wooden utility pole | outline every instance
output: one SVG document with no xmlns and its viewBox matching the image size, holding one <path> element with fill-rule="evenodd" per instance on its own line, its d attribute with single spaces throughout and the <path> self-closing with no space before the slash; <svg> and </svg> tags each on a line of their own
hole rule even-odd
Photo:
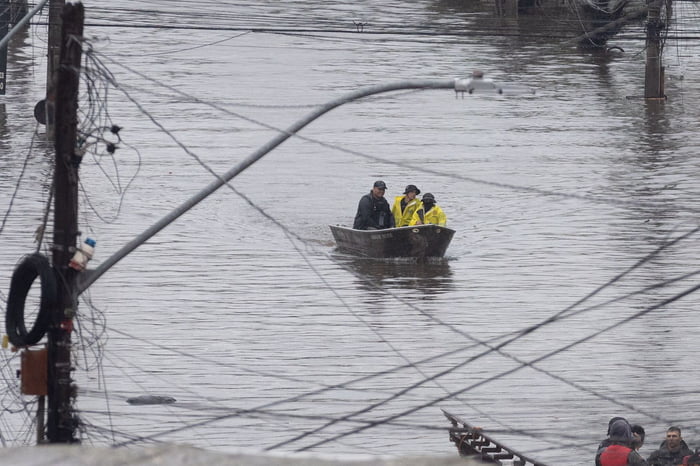
<svg viewBox="0 0 700 466">
<path fill-rule="evenodd" d="M 665 28 L 660 14 L 661 8 L 661 2 L 657 1 L 649 4 L 646 28 L 647 35 L 646 44 L 647 53 L 646 58 L 645 81 L 645 98 L 650 99 L 654 99 L 665 98 L 664 79 L 664 69 L 661 65 L 662 46 L 661 39 L 661 31 Z"/>
<path fill-rule="evenodd" d="M 77 309 L 76 272 L 68 266 L 76 247 L 78 202 L 78 170 L 81 158 L 75 154 L 76 146 L 78 95 L 83 34 L 84 8 L 81 3 L 69 3 L 63 7 L 60 61 L 56 76 L 55 163 L 54 184 L 55 188 L 54 215 L 53 267 L 60 276 L 60 296 L 57 307 L 51 310 L 48 334 L 48 405 L 47 438 L 50 443 L 72 443 L 77 441 L 74 436 L 77 422 L 74 417 L 72 405 L 76 390 L 71 378 L 71 335 L 73 327 L 73 318 Z"/>
<path fill-rule="evenodd" d="M 56 84 L 56 73 L 59 65 L 61 45 L 61 25 L 62 27 L 61 13 L 65 4 L 65 0 L 50 0 L 49 5 L 48 47 L 46 95 L 45 104 L 46 131 L 47 139 L 54 140 L 54 123 L 56 92 L 55 88 Z"/>
</svg>

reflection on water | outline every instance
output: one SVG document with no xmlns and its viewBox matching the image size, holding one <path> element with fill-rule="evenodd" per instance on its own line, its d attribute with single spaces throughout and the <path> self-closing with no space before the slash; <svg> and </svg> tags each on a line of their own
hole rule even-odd
<svg viewBox="0 0 700 466">
<path fill-rule="evenodd" d="M 0 142 L 9 139 L 9 135 L 7 131 L 7 112 L 5 103 L 0 103 Z"/>
<path fill-rule="evenodd" d="M 617 48 L 610 49 L 606 48 L 594 48 L 592 49 L 580 49 L 579 52 L 582 60 L 587 61 L 594 65 L 597 72 L 600 77 L 600 83 L 609 88 L 613 88 L 614 84 L 614 78 L 611 74 L 611 64 L 615 59 L 620 57 L 623 52 Z"/>
<path fill-rule="evenodd" d="M 395 259 L 380 259 L 353 257 L 338 254 L 334 257 L 341 264 L 348 267 L 356 276 L 356 282 L 359 287 L 369 292 L 374 296 L 383 294 L 382 290 L 406 289 L 418 291 L 427 296 L 437 295 L 453 289 L 452 272 L 447 258 L 433 258 L 426 261 L 419 261 L 407 258 Z"/>
<path fill-rule="evenodd" d="M 671 122 L 669 120 L 668 112 L 674 112 L 672 108 L 667 109 L 665 100 L 646 100 L 644 107 L 644 131 L 642 135 L 643 140 L 640 149 L 652 155 L 658 156 L 659 154 L 668 153 L 678 148 L 678 143 L 666 135 L 672 134 Z"/>
</svg>

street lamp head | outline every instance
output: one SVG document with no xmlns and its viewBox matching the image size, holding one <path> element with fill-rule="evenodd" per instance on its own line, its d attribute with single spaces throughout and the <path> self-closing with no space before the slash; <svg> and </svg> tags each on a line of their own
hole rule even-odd
<svg viewBox="0 0 700 466">
<path fill-rule="evenodd" d="M 503 94 L 503 89 L 499 86 L 491 79 L 482 77 L 484 76 L 482 71 L 477 70 L 472 73 L 472 78 L 456 78 L 454 90 L 458 93 L 462 93 L 466 92 L 472 94 L 475 90 L 482 91 L 494 92 L 498 94 Z"/>
<path fill-rule="evenodd" d="M 479 70 L 474 70 L 470 78 L 456 78 L 454 81 L 454 90 L 459 97 L 460 93 L 463 97 L 465 93 L 472 94 L 476 91 L 480 93 L 501 95 L 506 94 L 510 95 L 515 94 L 535 94 L 534 89 L 526 88 L 522 86 L 515 86 L 509 85 L 505 88 L 502 84 L 494 82 L 491 78 L 484 78 L 484 73 Z"/>
</svg>

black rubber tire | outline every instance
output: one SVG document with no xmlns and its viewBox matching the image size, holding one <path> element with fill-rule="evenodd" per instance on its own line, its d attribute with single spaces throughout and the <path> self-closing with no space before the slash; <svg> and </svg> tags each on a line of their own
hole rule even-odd
<svg viewBox="0 0 700 466">
<path fill-rule="evenodd" d="M 58 299 L 58 285 L 54 271 L 47 258 L 40 254 L 36 253 L 24 257 L 15 269 L 12 276 L 7 304 L 6 319 L 6 332 L 11 343 L 18 348 L 38 343 L 47 331 L 49 322 L 49 315 L 51 308 L 57 305 Z M 40 308 L 36 319 L 30 331 L 26 330 L 24 311 L 26 298 L 30 289 L 38 276 L 41 283 L 41 293 Z"/>
</svg>

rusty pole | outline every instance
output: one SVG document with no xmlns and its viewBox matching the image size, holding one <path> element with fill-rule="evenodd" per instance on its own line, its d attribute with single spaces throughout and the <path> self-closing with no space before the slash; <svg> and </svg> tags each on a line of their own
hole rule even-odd
<svg viewBox="0 0 700 466">
<path fill-rule="evenodd" d="M 62 14 L 63 28 L 62 27 L 60 61 L 56 76 L 55 161 L 54 186 L 54 220 L 53 265 L 60 277 L 60 298 L 56 307 L 51 310 L 48 334 L 48 405 L 47 438 L 50 443 L 72 443 L 77 441 L 74 436 L 77 422 L 74 417 L 72 404 L 75 396 L 75 389 L 71 377 L 71 336 L 74 316 L 77 308 L 76 271 L 68 267 L 79 233 L 77 227 L 78 201 L 78 172 L 80 157 L 75 154 L 76 145 L 78 97 L 84 16 L 84 6 L 80 3 L 65 4 Z"/>
</svg>

